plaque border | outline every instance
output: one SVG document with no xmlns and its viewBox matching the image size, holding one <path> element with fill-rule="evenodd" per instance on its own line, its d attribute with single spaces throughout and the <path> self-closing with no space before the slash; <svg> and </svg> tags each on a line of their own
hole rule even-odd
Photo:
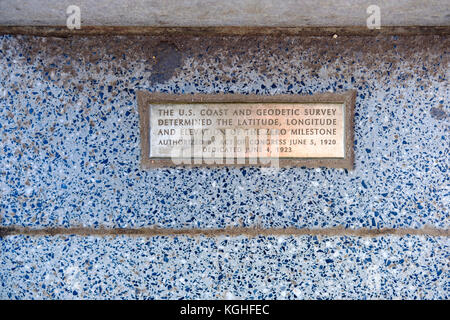
<svg viewBox="0 0 450 320">
<path fill-rule="evenodd" d="M 140 163 L 141 169 L 185 167 L 266 167 L 269 165 L 261 164 L 191 164 L 175 165 L 170 158 L 149 158 L 150 141 L 149 130 L 149 109 L 151 103 L 178 103 L 182 104 L 197 103 L 340 103 L 344 104 L 344 158 L 279 158 L 279 167 L 302 167 L 315 168 L 319 167 L 353 169 L 354 165 L 354 111 L 356 99 L 356 90 L 352 89 L 344 92 L 336 93 L 327 92 L 310 95 L 301 95 L 283 94 L 267 96 L 261 95 L 225 94 L 221 93 L 217 94 L 179 94 L 155 93 L 144 91 L 137 91 L 137 99 L 139 115 L 141 155 Z"/>
</svg>

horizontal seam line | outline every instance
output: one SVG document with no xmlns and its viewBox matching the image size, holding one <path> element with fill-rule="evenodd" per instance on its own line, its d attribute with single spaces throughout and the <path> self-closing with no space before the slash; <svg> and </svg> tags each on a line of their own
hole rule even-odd
<svg viewBox="0 0 450 320">
<path fill-rule="evenodd" d="M 341 227 L 324 228 L 320 229 L 300 228 L 247 228 L 243 227 L 216 229 L 184 229 L 162 228 L 89 228 L 83 227 L 61 228 L 33 228 L 9 226 L 0 227 L 0 237 L 15 235 L 38 236 L 74 235 L 81 236 L 141 236 L 145 237 L 166 236 L 204 236 L 208 237 L 225 236 L 246 236 L 250 237 L 267 236 L 300 236 L 304 235 L 315 236 L 343 236 L 366 237 L 393 236 L 404 236 L 409 235 L 450 237 L 450 229 L 440 229 L 432 227 L 424 227 L 420 229 L 406 228 L 393 228 L 371 229 L 366 228 L 352 229 Z"/>
<path fill-rule="evenodd" d="M 68 37 L 77 36 L 120 35 L 154 35 L 152 36 L 165 35 L 222 36 L 264 35 L 267 36 L 273 35 L 312 36 L 326 36 L 338 33 L 341 35 L 358 36 L 397 35 L 448 35 L 450 32 L 450 26 L 446 25 L 440 25 L 426 26 L 422 25 L 404 26 L 385 26 L 380 29 L 370 29 L 365 26 L 252 26 L 177 26 L 170 27 L 166 26 L 97 26 L 87 25 L 78 30 L 71 30 L 62 25 L 49 26 L 15 25 L 0 25 L 0 34 Z"/>
</svg>

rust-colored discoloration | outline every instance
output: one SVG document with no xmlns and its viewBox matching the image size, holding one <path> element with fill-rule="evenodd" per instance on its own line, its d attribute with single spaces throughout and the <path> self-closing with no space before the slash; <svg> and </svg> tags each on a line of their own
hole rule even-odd
<svg viewBox="0 0 450 320">
<path fill-rule="evenodd" d="M 143 62 L 146 70 L 151 72 L 147 79 L 153 82 L 166 81 L 169 76 L 173 78 L 182 73 L 184 82 L 195 83 L 200 78 L 210 82 L 230 83 L 242 81 L 242 75 L 232 70 L 243 64 L 250 64 L 255 74 L 263 75 L 266 80 L 279 81 L 282 75 L 288 81 L 298 81 L 303 77 L 313 77 L 319 75 L 322 67 L 327 67 L 327 78 L 339 77 L 348 79 L 355 78 L 355 86 L 363 86 L 369 84 L 361 70 L 369 66 L 371 70 L 380 70 L 380 72 L 370 75 L 384 81 L 394 76 L 389 70 L 403 69 L 402 75 L 405 80 L 429 77 L 433 73 L 438 77 L 445 78 L 446 69 L 442 67 L 423 69 L 416 69 L 417 64 L 425 64 L 429 66 L 445 66 L 449 61 L 448 55 L 442 55 L 450 45 L 450 37 L 443 35 L 396 36 L 385 35 L 371 36 L 340 36 L 335 39 L 330 36 L 309 36 L 239 35 L 200 37 L 176 34 L 151 36 L 98 36 L 61 38 L 49 37 L 17 36 L 12 40 L 2 40 L 0 58 L 7 53 L 21 52 L 22 56 L 16 58 L 20 64 L 22 60 L 35 65 L 37 71 L 43 73 L 46 79 L 65 87 L 72 86 L 74 91 L 83 91 L 83 86 L 79 83 L 88 83 L 105 72 L 116 75 L 128 74 L 130 68 Z M 159 66 L 163 43 L 177 51 L 170 49 L 174 56 Z M 127 87 L 129 79 L 124 77 L 121 81 Z M 295 63 L 297 72 L 287 63 Z M 429 86 L 429 82 L 423 82 L 424 90 Z M 81 72 L 89 68 L 89 74 Z M 159 77 L 165 69 L 168 73 Z M 45 57 L 45 65 L 40 62 Z M 108 69 L 100 69 L 100 64 Z M 54 75 L 54 79 L 49 79 L 50 75 Z M 414 74 L 409 70 L 417 70 Z"/>
<path fill-rule="evenodd" d="M 172 160 L 168 158 L 161 158 L 157 159 L 149 158 L 149 148 L 150 144 L 148 108 L 150 103 L 244 103 L 340 103 L 344 104 L 344 122 L 345 142 L 344 140 L 345 158 L 339 159 L 318 158 L 314 159 L 300 159 L 302 158 L 291 159 L 279 158 L 279 165 L 282 167 L 323 167 L 352 169 L 354 161 L 354 143 L 353 122 L 354 106 L 356 98 L 356 90 L 351 90 L 345 93 L 327 93 L 312 95 L 276 95 L 272 96 L 256 95 L 222 94 L 216 94 L 206 95 L 202 94 L 188 95 L 165 94 L 157 93 L 138 92 L 138 102 L 140 118 L 141 150 L 141 167 L 144 169 L 175 166 Z M 226 164 L 215 164 L 213 165 L 202 165 L 205 166 L 226 166 Z M 230 166 L 249 166 L 249 164 L 234 164 Z M 258 166 L 265 166 L 259 163 Z M 195 165 L 185 165 L 188 166 L 197 166 Z"/>
<path fill-rule="evenodd" d="M 365 228 L 355 229 L 349 229 L 341 227 L 315 229 L 301 228 L 271 228 L 267 229 L 259 228 L 235 228 L 213 229 L 176 229 L 154 228 L 140 228 L 136 229 L 126 228 L 110 228 L 112 229 L 100 228 L 96 229 L 92 228 L 50 228 L 38 229 L 19 227 L 0 227 L 0 237 L 16 235 L 35 236 L 56 236 L 60 235 L 95 236 L 118 236 L 122 235 L 129 236 L 145 237 L 166 236 L 204 236 L 208 237 L 229 236 L 244 236 L 248 237 L 269 236 L 342 236 L 365 237 L 394 236 L 404 236 L 408 235 L 450 237 L 450 230 L 430 227 L 425 227 L 421 229 L 404 228 L 392 229 L 394 228 L 372 229 Z"/>
<path fill-rule="evenodd" d="M 287 36 L 291 35 L 298 36 L 323 36 L 344 35 L 361 35 L 366 36 L 389 35 L 446 35 L 450 34 L 450 26 L 386 26 L 379 29 L 369 29 L 366 27 L 357 27 L 353 26 L 349 27 L 244 27 L 240 26 L 212 27 L 162 27 L 140 26 L 84 26 L 80 29 L 71 30 L 64 26 L 0 26 L 0 34 L 45 36 L 56 37 L 88 36 L 103 35 L 174 35 L 197 36 L 238 35 L 282 35 Z"/>
</svg>

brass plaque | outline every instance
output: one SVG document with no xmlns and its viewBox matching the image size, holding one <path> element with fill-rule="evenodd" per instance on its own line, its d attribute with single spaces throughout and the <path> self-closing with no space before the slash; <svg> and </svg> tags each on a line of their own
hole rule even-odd
<svg viewBox="0 0 450 320">
<path fill-rule="evenodd" d="M 296 166 L 319 167 L 317 166 L 353 168 L 353 107 L 355 99 L 355 90 L 342 94 L 329 93 L 310 96 L 280 95 L 276 96 L 220 95 L 173 95 L 138 92 L 142 145 L 141 160 L 143 168 L 171 166 L 249 166 L 253 165 L 275 167 Z"/>
</svg>

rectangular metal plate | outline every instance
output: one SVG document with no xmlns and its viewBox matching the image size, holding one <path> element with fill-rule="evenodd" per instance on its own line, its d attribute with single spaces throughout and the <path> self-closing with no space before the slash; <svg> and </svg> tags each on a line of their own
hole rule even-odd
<svg viewBox="0 0 450 320">
<path fill-rule="evenodd" d="M 217 95 L 173 95 L 138 92 L 138 99 L 141 126 L 142 168 L 173 166 L 220 166 L 224 165 L 235 166 L 249 165 L 266 166 L 298 166 L 315 167 L 319 166 L 351 168 L 353 164 L 353 108 L 355 97 L 354 90 L 343 94 L 334 94 L 330 93 L 311 96 L 282 95 L 277 96 Z"/>
</svg>

